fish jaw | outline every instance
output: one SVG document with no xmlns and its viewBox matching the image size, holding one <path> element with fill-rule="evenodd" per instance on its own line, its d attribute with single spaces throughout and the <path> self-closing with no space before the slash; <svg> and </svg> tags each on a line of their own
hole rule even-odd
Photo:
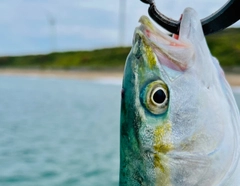
<svg viewBox="0 0 240 186">
<path fill-rule="evenodd" d="M 194 50 L 190 43 L 186 37 L 183 36 L 185 35 L 180 33 L 180 34 L 177 38 L 175 37 L 171 37 L 168 35 L 162 32 L 152 24 L 148 17 L 144 16 L 142 16 L 139 21 L 141 24 L 136 30 L 135 32 L 142 32 L 145 37 L 147 41 L 147 44 L 152 48 L 158 59 L 158 61 L 162 66 L 166 66 L 170 69 L 181 72 L 186 70 L 191 67 Z"/>
</svg>

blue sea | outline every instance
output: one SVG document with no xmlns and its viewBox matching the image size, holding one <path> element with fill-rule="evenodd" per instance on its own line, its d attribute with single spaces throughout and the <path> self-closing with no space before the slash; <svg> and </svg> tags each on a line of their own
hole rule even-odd
<svg viewBox="0 0 240 186">
<path fill-rule="evenodd" d="M 110 186 L 118 186 L 119 158 L 119 134 L 120 96 L 121 88 L 120 81 L 108 80 L 98 80 L 86 81 L 70 79 L 11 76 L 0 76 L 0 186 Z M 234 88 L 235 96 L 240 106 L 240 88 Z"/>
</svg>

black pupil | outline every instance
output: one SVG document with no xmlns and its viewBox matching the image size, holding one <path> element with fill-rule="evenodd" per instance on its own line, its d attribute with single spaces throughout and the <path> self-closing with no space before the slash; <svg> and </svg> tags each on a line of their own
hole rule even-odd
<svg viewBox="0 0 240 186">
<path fill-rule="evenodd" d="M 153 96 L 153 100 L 158 104 L 161 104 L 165 101 L 166 97 L 166 96 L 163 90 L 160 89 L 156 91 Z"/>
</svg>

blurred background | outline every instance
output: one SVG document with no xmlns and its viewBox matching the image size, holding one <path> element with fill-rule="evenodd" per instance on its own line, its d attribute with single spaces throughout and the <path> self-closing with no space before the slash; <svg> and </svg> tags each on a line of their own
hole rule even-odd
<svg viewBox="0 0 240 186">
<path fill-rule="evenodd" d="M 118 185 L 119 153 L 119 126 L 120 104 L 121 81 L 125 60 L 130 49 L 134 28 L 139 25 L 138 20 L 141 15 L 147 15 L 148 5 L 144 4 L 139 0 L 71 0 L 0 0 L 0 7 L 0 140 L 0 186 L 66 186 L 77 185 L 90 186 L 94 185 L 103 186 L 111 186 Z M 233 88 L 237 103 L 240 104 L 240 20 L 228 29 L 207 37 L 207 41 L 212 54 L 218 58 L 225 71 L 228 80 Z M 227 0 L 197 0 L 193 1 L 181 0 L 176 1 L 172 0 L 163 1 L 155 0 L 158 10 L 170 17 L 178 20 L 185 7 L 193 7 L 198 13 L 200 18 L 204 18 L 218 10 Z"/>
</svg>

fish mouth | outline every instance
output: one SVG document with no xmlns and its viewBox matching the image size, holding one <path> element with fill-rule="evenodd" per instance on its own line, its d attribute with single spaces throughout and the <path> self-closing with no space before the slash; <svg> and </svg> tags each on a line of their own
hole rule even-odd
<svg viewBox="0 0 240 186">
<path fill-rule="evenodd" d="M 146 44 L 150 46 L 156 55 L 160 64 L 164 65 L 171 69 L 178 71 L 184 71 L 189 67 L 191 63 L 191 59 L 193 56 L 193 48 L 191 44 L 187 38 L 182 36 L 185 36 L 186 34 L 182 34 L 181 31 L 179 35 L 173 35 L 173 37 L 161 31 L 156 27 L 154 25 L 147 16 L 142 16 L 139 21 L 141 25 L 135 29 L 135 36 L 133 42 L 134 43 L 136 43 L 139 37 L 145 41 Z"/>
</svg>

